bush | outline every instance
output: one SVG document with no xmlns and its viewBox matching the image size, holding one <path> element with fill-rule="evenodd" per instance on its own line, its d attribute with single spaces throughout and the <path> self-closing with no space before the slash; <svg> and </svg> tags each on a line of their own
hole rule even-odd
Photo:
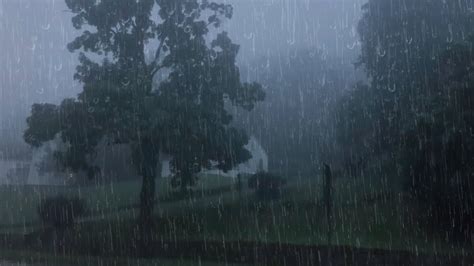
<svg viewBox="0 0 474 266">
<path fill-rule="evenodd" d="M 281 189 L 286 183 L 285 179 L 276 175 L 265 172 L 259 172 L 254 175 L 248 179 L 248 187 L 256 190 L 257 196 L 261 199 L 277 199 L 281 197 Z"/>
<path fill-rule="evenodd" d="M 38 208 L 38 214 L 43 223 L 48 224 L 56 228 L 73 226 L 75 222 L 79 217 L 83 216 L 86 210 L 86 206 L 84 201 L 78 198 L 67 198 L 63 196 L 57 196 L 48 198 L 41 202 Z"/>
</svg>

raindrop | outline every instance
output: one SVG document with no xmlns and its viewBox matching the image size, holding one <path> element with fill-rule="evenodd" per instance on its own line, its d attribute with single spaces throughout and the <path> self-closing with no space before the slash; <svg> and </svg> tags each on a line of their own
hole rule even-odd
<svg viewBox="0 0 474 266">
<path fill-rule="evenodd" d="M 88 111 L 89 113 L 93 113 L 95 111 L 94 107 L 90 106 L 88 109 Z"/>
<path fill-rule="evenodd" d="M 189 25 L 185 27 L 184 30 L 185 33 L 190 33 L 192 31 L 192 27 Z"/>
<path fill-rule="evenodd" d="M 130 84 L 130 80 L 126 78 L 121 81 L 121 82 L 123 86 L 129 86 Z"/>
<path fill-rule="evenodd" d="M 356 37 L 357 35 L 357 27 L 356 26 L 352 26 L 351 31 L 351 37 Z"/>
<path fill-rule="evenodd" d="M 51 26 L 51 24 L 49 23 L 44 25 L 43 25 L 40 27 L 44 30 L 49 30 Z"/>
<path fill-rule="evenodd" d="M 63 65 L 61 62 L 59 65 L 55 65 L 54 68 L 55 71 L 58 72 L 62 70 L 63 66 Z"/>
<path fill-rule="evenodd" d="M 396 92 L 397 88 L 396 89 L 396 84 L 393 84 L 391 87 L 389 84 L 388 89 L 388 91 L 393 93 Z"/>
<path fill-rule="evenodd" d="M 208 56 L 210 56 L 210 60 L 211 62 L 215 60 L 217 57 L 217 53 L 215 51 L 211 51 L 210 55 Z"/>
<path fill-rule="evenodd" d="M 326 75 L 323 75 L 322 79 L 320 83 L 323 87 L 324 86 L 326 85 Z"/>
<path fill-rule="evenodd" d="M 448 36 L 446 41 L 449 43 L 452 43 L 454 38 L 453 35 L 452 25 L 450 23 L 448 26 L 449 32 L 449 36 Z"/>
<path fill-rule="evenodd" d="M 252 32 L 248 34 L 244 34 L 244 36 L 246 39 L 250 39 L 249 40 L 254 38 L 254 34 Z"/>
<path fill-rule="evenodd" d="M 44 93 L 44 89 L 45 88 L 41 87 L 37 89 L 36 92 L 36 93 L 40 94 L 40 95 Z"/>
<path fill-rule="evenodd" d="M 357 42 L 352 43 L 354 44 L 348 45 L 347 44 L 347 48 L 351 50 L 352 50 L 357 46 L 360 44 L 356 41 Z"/>
<path fill-rule="evenodd" d="M 132 22 L 132 18 L 130 17 L 124 20 L 124 24 L 126 24 L 130 23 L 131 20 Z"/>
<path fill-rule="evenodd" d="M 376 48 L 377 55 L 380 57 L 384 57 L 386 55 L 386 51 L 379 43 Z"/>
</svg>

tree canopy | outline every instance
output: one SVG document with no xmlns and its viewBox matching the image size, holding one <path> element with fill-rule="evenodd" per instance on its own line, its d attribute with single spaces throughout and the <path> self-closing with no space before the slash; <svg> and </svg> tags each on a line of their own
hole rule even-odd
<svg viewBox="0 0 474 266">
<path fill-rule="evenodd" d="M 86 171 L 91 178 L 101 170 L 93 164 L 95 149 L 100 142 L 111 144 L 128 144 L 132 149 L 132 161 L 143 180 L 141 196 L 142 216 L 150 217 L 153 205 L 156 168 L 160 152 L 165 152 L 172 156 L 172 171 L 186 184 L 191 184 L 195 173 L 216 164 L 219 169 L 227 170 L 250 158 L 250 152 L 243 147 L 248 141 L 248 137 L 244 131 L 231 126 L 232 117 L 225 108 L 229 103 L 250 111 L 257 102 L 263 100 L 264 94 L 258 83 L 241 83 L 238 67 L 234 63 L 240 47 L 233 43 L 227 33 L 218 30 L 223 21 L 232 17 L 232 6 L 203 0 L 88 0 L 82 1 L 66 0 L 67 6 L 74 15 L 72 19 L 73 27 L 83 32 L 67 46 L 71 52 L 79 51 L 79 63 L 74 78 L 83 84 L 83 91 L 75 98 L 65 99 L 60 105 L 44 104 L 34 104 L 24 137 L 29 144 L 38 146 L 59 134 L 66 148 L 55 154 L 64 167 L 77 171 Z"/>
<path fill-rule="evenodd" d="M 339 142 L 357 147 L 360 152 L 368 156 L 367 160 L 377 161 L 380 175 L 394 179 L 398 178 L 419 202 L 424 204 L 435 224 L 443 226 L 450 233 L 467 236 L 466 231 L 472 216 L 474 191 L 471 185 L 474 154 L 472 132 L 474 127 L 473 112 L 473 99 L 474 93 L 472 82 L 473 51 L 472 32 L 474 17 L 466 1 L 440 1 L 370 0 L 364 7 L 364 13 L 359 25 L 361 44 L 361 54 L 358 64 L 364 68 L 369 80 L 368 84 L 360 84 L 344 99 L 338 115 L 345 118 L 339 124 Z"/>
<path fill-rule="evenodd" d="M 411 1 L 401 0 L 389 1 L 371 0 L 363 7 L 363 16 L 358 26 L 361 43 L 361 53 L 358 63 L 365 69 L 370 82 L 374 105 L 372 119 L 378 123 L 375 133 L 379 152 L 388 151 L 397 145 L 399 139 L 396 134 L 414 126 L 413 122 L 418 114 L 430 112 L 429 99 L 440 91 L 439 71 L 442 66 L 439 55 L 451 44 L 466 39 L 471 31 L 474 21 L 466 1 L 433 1 L 429 0 Z"/>
</svg>

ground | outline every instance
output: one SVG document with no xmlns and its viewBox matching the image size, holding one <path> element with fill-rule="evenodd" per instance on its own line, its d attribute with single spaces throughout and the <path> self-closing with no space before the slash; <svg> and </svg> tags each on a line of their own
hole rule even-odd
<svg viewBox="0 0 474 266">
<path fill-rule="evenodd" d="M 193 199 L 183 199 L 170 197 L 170 190 L 165 180 L 161 180 L 158 185 L 160 199 L 155 212 L 156 220 L 154 229 L 156 240 L 176 242 L 185 241 L 241 241 L 265 243 L 282 243 L 300 245 L 326 245 L 328 225 L 325 216 L 325 210 L 321 200 L 322 190 L 322 181 L 318 178 L 291 178 L 282 192 L 282 199 L 275 201 L 259 201 L 252 190 L 246 189 L 239 192 L 235 188 L 235 179 L 215 176 L 206 176 L 201 179 Z M 384 181 L 360 178 L 354 179 L 341 178 L 334 181 L 334 230 L 331 244 L 339 246 L 351 246 L 357 248 L 376 248 L 386 250 L 403 250 L 418 254 L 420 252 L 434 254 L 467 254 L 471 248 L 458 244 L 453 244 L 447 241 L 442 234 L 427 231 L 426 227 L 420 223 L 419 207 L 410 198 L 394 185 Z M 120 183 L 97 187 L 68 188 L 46 187 L 4 187 L 2 204 L 0 209 L 1 217 L 7 217 L 0 222 L 3 232 L 30 232 L 39 229 L 36 215 L 36 208 L 38 200 L 47 196 L 65 192 L 79 196 L 85 199 L 92 210 L 91 215 L 81 220 L 72 233 L 78 246 L 83 245 L 88 246 L 97 245 L 97 249 L 108 245 L 118 250 L 128 243 L 124 239 L 133 239 L 136 232 L 135 222 L 138 214 L 136 206 L 140 184 L 138 181 Z M 30 223 L 33 226 L 17 226 L 23 222 Z"/>
<path fill-rule="evenodd" d="M 108 258 L 86 257 L 75 256 L 73 257 L 32 252 L 12 251 L 1 250 L 0 252 L 0 256 L 4 260 L 0 259 L 0 265 L 5 266 L 18 266 L 24 264 L 18 264 L 18 258 L 20 258 L 20 262 L 30 264 L 33 266 L 66 266 L 70 265 L 107 266 L 128 266 L 132 265 L 149 266 L 189 266 L 196 265 L 196 261 L 192 261 L 184 259 L 144 259 L 122 258 L 114 258 L 116 259 Z M 202 261 L 197 264 L 203 266 L 217 266 L 222 265 L 218 263 Z M 233 266 L 235 264 L 226 264 L 229 266 Z M 240 266 L 244 266 L 246 265 L 238 264 Z M 13 262 L 9 262 L 10 259 Z"/>
<path fill-rule="evenodd" d="M 74 196 L 84 199 L 89 211 L 95 215 L 105 213 L 114 213 L 120 210 L 127 209 L 133 209 L 137 207 L 141 184 L 140 180 L 112 183 L 105 185 L 73 187 L 53 186 L 35 186 L 31 185 L 17 186 L 0 186 L 0 232 L 10 231 L 14 229 L 19 230 L 23 230 L 24 225 L 28 226 L 39 223 L 37 212 L 37 208 L 41 200 L 54 195 L 63 194 L 73 197 Z M 215 190 L 227 188 L 235 181 L 229 177 L 222 177 L 214 175 L 201 176 L 195 189 L 198 194 L 210 190 Z M 165 201 L 169 198 L 173 190 L 169 184 L 169 179 L 158 179 L 156 185 L 157 191 L 157 195 Z"/>
<path fill-rule="evenodd" d="M 237 191 L 228 192 L 195 200 L 161 204 L 156 212 L 157 220 L 156 235 L 169 240 L 234 240 L 313 245 L 327 245 L 327 225 L 324 206 L 321 202 L 321 182 L 308 179 L 300 179 L 289 183 L 283 192 L 283 197 L 280 201 L 268 202 L 258 201 L 252 191 L 244 190 L 240 196 Z M 416 211 L 417 206 L 404 194 L 396 191 L 391 191 L 381 183 L 363 184 L 369 180 L 346 180 L 342 179 L 335 182 L 334 227 L 332 243 L 338 245 L 349 245 L 357 247 L 430 252 L 463 252 L 463 246 L 447 242 L 442 234 L 428 233 L 418 220 L 420 213 Z M 93 232 L 95 228 L 110 227 L 111 220 L 120 220 L 120 231 L 122 236 L 129 223 L 133 223 L 136 212 L 129 210 L 109 219 L 82 223 L 83 231 Z"/>
</svg>

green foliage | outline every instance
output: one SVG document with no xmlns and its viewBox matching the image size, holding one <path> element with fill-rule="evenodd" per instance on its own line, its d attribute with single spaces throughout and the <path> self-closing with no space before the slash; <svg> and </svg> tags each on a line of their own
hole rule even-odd
<svg viewBox="0 0 474 266">
<path fill-rule="evenodd" d="M 85 214 L 86 210 L 85 202 L 78 198 L 67 198 L 63 196 L 49 197 L 42 201 L 38 207 L 38 214 L 43 223 L 59 228 L 73 226 L 77 219 Z"/>
<path fill-rule="evenodd" d="M 364 7 L 364 12 L 358 28 L 362 46 L 358 64 L 363 66 L 370 80 L 371 96 L 370 101 L 375 101 L 378 106 L 372 113 L 372 119 L 378 124 L 376 129 L 373 133 L 377 136 L 378 145 L 383 151 L 390 152 L 395 149 L 399 142 L 400 133 L 412 127 L 417 114 L 430 112 L 429 98 L 440 92 L 438 73 L 441 69 L 439 54 L 454 42 L 465 39 L 474 25 L 473 17 L 466 2 L 420 0 L 422 1 L 405 1 L 371 0 Z"/>
<path fill-rule="evenodd" d="M 368 85 L 360 84 L 340 101 L 337 114 L 338 144 L 344 149 L 339 152 L 350 166 L 361 160 L 376 163 L 381 174 L 397 178 L 423 206 L 433 226 L 446 232 L 455 237 L 461 237 L 466 240 L 474 227 L 472 221 L 474 191 L 471 184 L 473 170 L 474 146 L 472 131 L 474 124 L 473 104 L 474 100 L 472 67 L 474 63 L 472 48 L 474 43 L 469 36 L 474 25 L 474 17 L 466 2 L 460 1 L 422 0 L 418 1 L 388 0 L 371 0 L 363 7 L 363 15 L 358 27 L 362 47 L 358 64 L 363 67 L 368 77 Z"/>
<path fill-rule="evenodd" d="M 381 173 L 398 177 L 421 203 L 427 207 L 433 225 L 440 226 L 452 235 L 465 236 L 472 227 L 473 198 L 474 192 L 471 186 L 474 145 L 472 131 L 474 124 L 472 67 L 474 60 L 472 53 L 473 41 L 469 38 L 474 24 L 473 15 L 466 2 L 422 0 L 418 1 L 388 0 L 371 0 L 364 7 L 363 15 L 358 28 L 362 46 L 361 54 L 358 64 L 363 66 L 369 79 L 369 85 L 358 85 L 341 103 L 338 113 L 338 143 L 343 147 L 349 147 L 349 161 L 354 160 L 354 155 L 364 158 L 377 160 Z"/>
<path fill-rule="evenodd" d="M 60 106 L 48 105 L 35 105 L 28 121 L 28 129 L 25 134 L 25 140 L 32 145 L 37 146 L 59 134 L 67 149 L 55 153 L 64 167 L 77 171 L 86 171 L 91 178 L 100 170 L 93 164 L 97 145 L 102 142 L 109 144 L 128 144 L 132 149 L 132 161 L 139 174 L 145 178 L 141 196 L 147 209 L 151 209 L 154 195 L 154 179 L 160 150 L 173 156 L 172 165 L 173 172 L 187 184 L 201 168 L 210 168 L 213 160 L 221 170 L 229 170 L 235 165 L 251 158 L 244 146 L 248 141 L 246 133 L 231 126 L 232 117 L 225 108 L 227 103 L 249 110 L 265 97 L 259 85 L 241 83 L 239 71 L 234 61 L 240 48 L 231 41 L 227 34 L 219 30 L 222 21 L 232 17 L 231 5 L 210 2 L 206 0 L 126 0 L 80 1 L 66 0 L 67 6 L 74 15 L 72 19 L 73 26 L 83 32 L 67 46 L 71 52 L 79 51 L 79 64 L 74 78 L 83 84 L 83 90 L 76 99 L 65 99 Z M 216 37 L 209 43 L 211 28 Z M 161 82 L 156 83 L 159 75 Z"/>
<path fill-rule="evenodd" d="M 453 43 L 466 39 L 474 24 L 473 16 L 465 2 L 435 1 L 428 0 L 408 1 L 370 0 L 363 8 L 363 15 L 358 26 L 361 44 L 361 54 L 357 64 L 365 69 L 368 79 L 368 84 L 358 84 L 353 91 L 340 101 L 336 122 L 339 148 L 344 149 L 343 154 L 348 165 L 356 165 L 363 161 L 379 160 L 378 171 L 393 175 L 401 174 L 396 159 L 401 152 L 404 133 L 415 128 L 420 117 L 429 117 L 433 111 L 432 101 L 444 92 L 440 77 L 444 67 L 441 55 Z"/>
<path fill-rule="evenodd" d="M 35 104 L 32 106 L 31 115 L 27 120 L 28 128 L 24 134 L 24 138 L 26 142 L 35 147 L 41 146 L 43 142 L 47 141 L 52 140 L 59 131 L 58 106 L 51 104 Z"/>
<path fill-rule="evenodd" d="M 472 137 L 472 131 L 474 127 L 474 77 L 472 69 L 474 62 L 474 55 L 472 50 L 473 40 L 450 46 L 442 55 L 443 68 L 441 73 L 443 92 L 430 100 L 432 113 L 420 118 L 413 130 L 407 131 L 405 135 L 404 152 L 401 156 L 405 175 L 411 177 L 408 184 L 415 196 L 429 207 L 429 213 L 433 218 L 433 224 L 443 227 L 452 237 L 468 241 L 474 224 L 472 223 L 474 207 L 474 188 L 471 183 L 474 171 L 474 141 Z"/>
</svg>

